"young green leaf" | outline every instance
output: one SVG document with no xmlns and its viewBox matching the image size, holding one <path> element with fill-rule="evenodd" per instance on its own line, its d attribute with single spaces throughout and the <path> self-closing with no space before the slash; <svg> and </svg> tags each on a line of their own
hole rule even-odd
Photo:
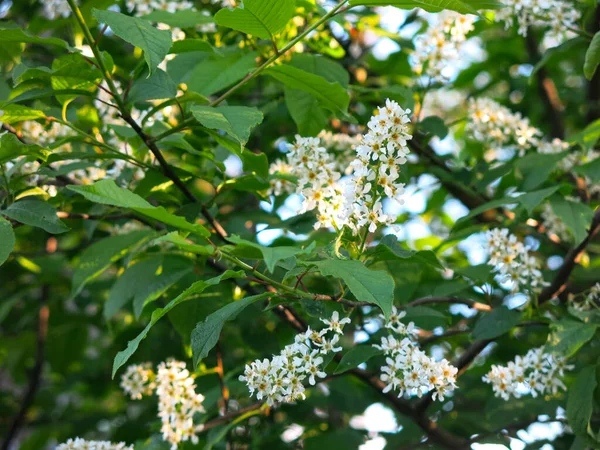
<svg viewBox="0 0 600 450">
<path fill-rule="evenodd" d="M 592 79 L 600 62 L 600 32 L 597 32 L 593 37 L 591 42 L 587 50 L 585 55 L 584 70 L 584 74 L 587 79 L 590 80 Z"/>
<path fill-rule="evenodd" d="M 41 159 L 45 161 L 50 152 L 35 144 L 23 144 L 13 133 L 5 133 L 0 136 L 0 164 L 1 164 L 14 159 L 20 156 L 25 156 L 30 157 L 33 159 Z"/>
<path fill-rule="evenodd" d="M 171 32 L 167 30 L 159 30 L 151 25 L 149 21 L 140 18 L 128 16 L 114 11 L 93 9 L 93 15 L 98 21 L 109 26 L 116 36 L 137 47 L 143 50 L 145 59 L 151 74 L 165 58 L 171 46 Z"/>
<path fill-rule="evenodd" d="M 564 223 L 572 233 L 574 237 L 574 244 L 578 245 L 586 238 L 588 229 L 594 214 L 594 211 L 588 206 L 582 203 L 565 199 L 564 197 L 556 195 L 550 199 L 550 201 L 552 208 L 556 214 Z"/>
<path fill-rule="evenodd" d="M 58 218 L 56 208 L 43 201 L 35 199 L 25 199 L 11 204 L 7 209 L 0 211 L 1 214 L 23 224 L 41 228 L 49 233 L 58 234 L 69 231 L 69 228 Z"/>
<path fill-rule="evenodd" d="M 473 338 L 478 340 L 493 339 L 506 333 L 518 324 L 521 316 L 521 312 L 514 310 L 510 310 L 505 306 L 501 306 L 494 309 L 492 312 L 486 313 L 478 320 L 472 333 Z"/>
<path fill-rule="evenodd" d="M 8 221 L 1 217 L 0 218 L 0 266 L 7 260 L 14 247 L 15 243 L 15 238 L 13 230 L 11 225 Z"/>
<path fill-rule="evenodd" d="M 1 107 L 0 106 L 0 110 L 4 113 L 0 116 L 0 122 L 8 124 L 12 124 L 28 120 L 32 120 L 44 118 L 46 117 L 44 112 L 40 110 L 33 109 L 19 104 L 8 104 Z"/>
<path fill-rule="evenodd" d="M 157 9 L 148 14 L 141 17 L 142 19 L 157 23 L 161 23 L 171 26 L 169 27 L 184 28 L 194 28 L 199 25 L 214 23 L 214 19 L 209 15 L 204 14 L 204 11 L 196 11 L 188 9 L 174 12 L 170 12 Z"/>
<path fill-rule="evenodd" d="M 588 433 L 589 427 L 594 405 L 594 394 L 597 384 L 596 369 L 598 368 L 594 365 L 583 368 L 576 377 L 575 381 L 568 391 L 568 396 L 566 408 L 566 414 L 568 423 L 576 434 L 590 437 Z"/>
<path fill-rule="evenodd" d="M 122 235 L 117 235 L 106 238 L 99 241 L 86 248 L 81 254 L 75 267 L 72 279 L 72 285 L 71 298 L 77 296 L 88 282 L 96 278 L 112 264 L 119 260 L 133 248 L 139 245 L 150 238 L 155 232 L 147 230 L 141 230 Z"/>
<path fill-rule="evenodd" d="M 380 307 L 386 318 L 391 314 L 394 297 L 394 280 L 387 272 L 368 269 L 364 264 L 359 261 L 351 260 L 325 260 L 314 263 L 324 276 L 332 276 L 340 279 L 345 282 L 358 301 L 373 303 Z"/>
<path fill-rule="evenodd" d="M 129 342 L 126 349 L 118 353 L 114 358 L 112 376 L 114 377 L 119 368 L 123 366 L 135 352 L 138 348 L 141 341 L 145 338 L 152 327 L 165 315 L 176 306 L 187 300 L 193 295 L 200 294 L 210 286 L 214 286 L 227 279 L 243 277 L 244 275 L 243 271 L 234 272 L 236 271 L 227 270 L 218 276 L 207 280 L 201 280 L 196 282 L 170 302 L 163 308 L 159 308 L 153 311 L 150 321 L 141 333 L 134 339 Z"/>
<path fill-rule="evenodd" d="M 439 260 L 434 252 L 430 250 L 414 251 L 403 248 L 395 235 L 386 235 L 381 240 L 376 247 L 369 249 L 368 254 L 369 256 L 374 258 L 375 261 L 384 261 L 398 259 L 402 259 L 411 262 L 427 264 L 442 270 L 444 269 L 444 267 Z"/>
<path fill-rule="evenodd" d="M 191 111 L 195 118 L 204 126 L 210 129 L 225 131 L 229 135 L 238 141 L 243 148 L 250 136 L 251 130 L 256 126 L 261 123 L 263 119 L 263 115 L 261 111 L 254 107 L 234 106 L 223 106 L 215 107 L 200 105 L 192 107 Z"/>
<path fill-rule="evenodd" d="M 264 258 L 266 264 L 269 271 L 272 273 L 275 269 L 278 262 L 297 255 L 300 254 L 309 254 L 314 248 L 314 244 L 304 249 L 297 247 L 290 246 L 272 247 L 268 247 L 242 239 L 235 235 L 230 237 L 230 241 L 238 245 L 232 250 L 235 254 L 255 259 L 259 259 Z"/>
<path fill-rule="evenodd" d="M 76 185 L 69 185 L 67 188 L 82 195 L 91 201 L 102 204 L 131 209 L 134 211 L 163 223 L 195 234 L 202 237 L 209 237 L 210 233 L 206 228 L 199 224 L 192 224 L 183 218 L 170 213 L 163 207 L 155 207 L 136 194 L 116 185 L 113 180 L 108 179 L 99 181 L 94 184 L 82 186 Z"/>
<path fill-rule="evenodd" d="M 230 28 L 264 39 L 272 39 L 274 35 L 282 31 L 295 14 L 295 0 L 244 0 L 242 6 L 232 9 L 223 8 L 219 10 L 215 16 L 215 20 L 218 25 Z"/>
<path fill-rule="evenodd" d="M 353 348 L 343 356 L 333 374 L 340 374 L 352 369 L 365 362 L 375 356 L 384 354 L 382 351 L 370 345 L 360 345 Z"/>
<path fill-rule="evenodd" d="M 50 45 L 65 49 L 70 49 L 69 45 L 64 40 L 52 37 L 42 37 L 36 36 L 19 28 L 2 28 L 0 31 L 0 43 L 27 43 L 43 45 Z"/>
<path fill-rule="evenodd" d="M 271 293 L 264 293 L 235 301 L 225 306 L 208 316 L 204 321 L 197 324 L 191 335 L 191 344 L 193 356 L 193 364 L 196 368 L 198 363 L 204 358 L 217 343 L 223 326 L 226 321 L 233 320 L 244 309 L 248 306 L 258 301 L 266 298 L 272 295 Z"/>
<path fill-rule="evenodd" d="M 549 338 L 548 345 L 552 351 L 560 353 L 567 357 L 571 356 L 577 352 L 580 348 L 593 338 L 599 325 L 590 323 L 584 323 L 568 318 L 564 318 L 559 321 L 551 324 L 553 331 Z"/>
</svg>

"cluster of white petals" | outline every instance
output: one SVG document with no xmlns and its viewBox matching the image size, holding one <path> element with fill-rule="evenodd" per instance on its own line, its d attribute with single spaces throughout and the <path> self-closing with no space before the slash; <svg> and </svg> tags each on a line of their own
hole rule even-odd
<svg viewBox="0 0 600 450">
<path fill-rule="evenodd" d="M 530 249 L 521 242 L 509 230 L 505 229 L 494 229 L 486 232 L 487 245 L 489 256 L 488 264 L 492 265 L 501 282 L 510 282 L 512 285 L 512 293 L 521 292 L 528 289 L 535 291 L 543 287 L 546 283 L 543 278 L 537 258 L 530 253 Z"/>
<path fill-rule="evenodd" d="M 21 131 L 25 139 L 29 142 L 45 147 L 55 144 L 57 140 L 68 137 L 73 135 L 72 129 L 57 122 L 51 122 L 49 126 L 45 126 L 38 122 L 29 120 L 31 121 L 26 121 L 21 124 Z"/>
<path fill-rule="evenodd" d="M 305 390 L 304 381 L 307 380 L 310 385 L 315 385 L 318 379 L 327 377 L 323 367 L 325 355 L 341 351 L 342 347 L 338 346 L 339 337 L 343 332 L 343 326 L 351 321 L 348 317 L 340 320 L 339 312 L 335 311 L 329 320 L 321 319 L 327 326 L 319 331 L 308 328 L 306 332 L 296 335 L 294 344 L 286 345 L 279 355 L 275 355 L 270 359 L 257 360 L 245 366 L 244 374 L 238 378 L 247 384 L 251 396 L 255 395 L 258 400 L 265 400 L 269 406 L 278 403 L 291 403 L 305 398 Z"/>
<path fill-rule="evenodd" d="M 539 144 L 540 131 L 531 125 L 528 119 L 523 117 L 520 113 L 516 113 L 488 98 L 477 98 L 469 100 L 467 131 L 474 139 L 490 146 L 491 149 L 496 150 L 506 147 L 517 147 L 522 155 L 526 150 Z"/>
<path fill-rule="evenodd" d="M 572 302 L 573 308 L 580 312 L 586 312 L 593 309 L 600 309 L 599 302 L 600 304 L 600 281 L 592 286 L 588 292 L 584 297 L 583 301 L 576 302 Z"/>
<path fill-rule="evenodd" d="M 294 183 L 284 178 L 277 177 L 273 177 L 270 181 L 269 195 L 279 196 L 283 194 L 291 194 L 295 192 L 295 187 Z M 274 175 L 278 174 L 280 175 L 289 176 L 293 174 L 294 170 L 293 166 L 285 161 L 278 159 L 270 164 L 269 169 L 269 174 Z"/>
<path fill-rule="evenodd" d="M 344 133 L 333 133 L 330 131 L 324 130 L 319 133 L 318 137 L 321 139 L 322 145 L 326 148 L 344 152 L 354 150 L 360 144 L 361 140 L 361 136 L 357 134 L 356 135 L 352 135 Z"/>
<path fill-rule="evenodd" d="M 568 228 L 564 222 L 554 211 L 549 203 L 545 203 L 541 212 L 542 224 L 548 234 L 555 235 L 564 241 L 568 241 L 571 235 L 570 234 Z"/>
<path fill-rule="evenodd" d="M 65 443 L 59 444 L 56 448 L 56 450 L 133 450 L 134 446 L 133 445 L 127 446 L 124 442 L 118 443 L 114 443 L 107 441 L 95 441 L 82 439 L 78 437 L 74 439 L 70 439 Z"/>
<path fill-rule="evenodd" d="M 428 392 L 433 391 L 432 398 L 442 401 L 447 395 L 456 389 L 456 378 L 458 369 L 450 364 L 446 359 L 436 361 L 429 357 L 426 353 L 419 349 L 415 342 L 411 339 L 415 333 L 415 328 L 412 322 L 407 325 L 401 322 L 406 313 L 397 311 L 394 306 L 390 319 L 386 322 L 385 327 L 393 331 L 398 337 L 391 335 L 382 337 L 380 345 L 373 345 L 378 349 L 383 351 L 386 358 L 386 364 L 381 368 L 382 374 L 380 378 L 385 384 L 384 392 L 397 391 L 399 397 L 405 395 L 409 396 L 414 395 L 420 397 Z"/>
<path fill-rule="evenodd" d="M 553 39 L 560 41 L 564 40 L 570 28 L 577 28 L 576 22 L 582 17 L 579 12 L 571 2 L 559 0 L 501 0 L 505 7 L 498 9 L 495 13 L 495 20 L 498 22 L 504 22 L 506 30 L 515 24 L 515 19 L 518 26 L 518 33 L 523 36 L 527 35 L 529 27 L 539 27 L 551 29 L 547 36 Z"/>
<path fill-rule="evenodd" d="M 186 363 L 171 359 L 159 364 L 155 374 L 148 364 L 130 366 L 122 376 L 121 385 L 125 393 L 133 399 L 138 399 L 155 391 L 158 398 L 158 415 L 162 422 L 161 430 L 163 439 L 172 445 L 171 449 L 176 449 L 180 443 L 189 441 L 195 444 L 199 442 L 197 434 L 202 430 L 202 424 L 195 425 L 194 416 L 198 413 L 203 413 L 204 409 L 202 405 L 205 396 L 196 393 L 196 387 L 194 379 L 186 368 Z"/>
<path fill-rule="evenodd" d="M 40 2 L 43 4 L 43 15 L 46 19 L 51 20 L 56 20 L 60 18 L 66 18 L 70 15 L 71 11 L 69 4 L 66 0 L 44 0 Z"/>
<path fill-rule="evenodd" d="M 491 371 L 482 378 L 485 383 L 491 384 L 495 395 L 505 400 L 509 400 L 511 396 L 518 398 L 522 395 L 529 394 L 534 397 L 550 394 L 554 395 L 560 390 L 567 389 L 561 380 L 566 370 L 572 370 L 573 366 L 567 364 L 566 357 L 553 353 L 545 353 L 543 348 L 536 348 L 528 351 L 524 357 L 518 356 L 506 366 L 492 365 Z"/>
<path fill-rule="evenodd" d="M 433 81 L 447 81 L 449 74 L 446 70 L 457 63 L 460 58 L 460 51 L 468 33 L 473 30 L 474 15 L 463 15 L 449 11 L 443 11 L 437 15 L 438 21 L 435 25 L 430 27 L 425 33 L 419 34 L 415 40 L 415 49 L 413 55 L 413 70 L 420 75 L 425 75 Z"/>
<path fill-rule="evenodd" d="M 194 6 L 192 2 L 184 0 L 180 1 L 172 0 L 126 0 L 126 7 L 129 12 L 134 12 L 136 16 L 142 16 L 150 14 L 152 11 L 157 10 L 173 13 L 175 12 L 193 9 Z"/>
</svg>

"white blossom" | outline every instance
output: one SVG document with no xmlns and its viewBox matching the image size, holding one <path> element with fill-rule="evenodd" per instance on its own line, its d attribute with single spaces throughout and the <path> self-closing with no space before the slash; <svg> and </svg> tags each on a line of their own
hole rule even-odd
<svg viewBox="0 0 600 450">
<path fill-rule="evenodd" d="M 73 439 L 69 439 L 66 443 L 59 444 L 56 448 L 56 450 L 133 450 L 134 446 L 132 445 L 127 446 L 125 443 L 114 443 L 107 441 L 89 441 L 78 437 Z"/>
<path fill-rule="evenodd" d="M 69 5 L 66 0 L 44 0 L 41 2 L 43 5 L 43 14 L 46 19 L 51 20 L 56 20 L 60 18 L 66 18 L 70 16 L 71 10 Z"/>
</svg>

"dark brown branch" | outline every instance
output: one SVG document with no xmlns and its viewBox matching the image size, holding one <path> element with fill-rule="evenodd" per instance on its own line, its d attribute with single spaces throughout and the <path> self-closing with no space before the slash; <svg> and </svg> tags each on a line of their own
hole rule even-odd
<svg viewBox="0 0 600 450">
<path fill-rule="evenodd" d="M 28 386 L 22 401 L 21 406 L 10 427 L 2 444 L 1 450 L 9 450 L 12 446 L 13 441 L 16 439 L 21 429 L 25 423 L 28 412 L 33 403 L 40 386 L 42 373 L 45 360 L 45 350 L 48 327 L 49 311 L 48 302 L 49 290 L 47 285 L 43 285 L 41 290 L 40 299 L 41 304 L 38 315 L 35 362 L 30 375 Z"/>
<path fill-rule="evenodd" d="M 236 411 L 231 412 L 203 424 L 200 431 L 204 431 L 215 427 L 229 422 L 249 412 L 258 410 L 262 407 L 263 403 L 262 402 L 258 402 L 249 406 Z M 265 410 L 265 414 L 267 414 L 268 410 Z"/>
</svg>

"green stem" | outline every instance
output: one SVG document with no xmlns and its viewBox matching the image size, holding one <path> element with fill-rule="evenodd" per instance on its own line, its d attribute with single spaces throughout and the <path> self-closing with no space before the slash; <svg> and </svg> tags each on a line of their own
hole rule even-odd
<svg viewBox="0 0 600 450">
<path fill-rule="evenodd" d="M 271 57 L 255 70 L 249 74 L 219 97 L 211 102 L 208 106 L 216 106 L 222 102 L 248 82 L 253 79 L 266 69 L 270 65 L 286 53 L 313 31 L 334 16 L 346 4 L 348 0 L 341 0 L 338 4 L 316 22 L 307 28 L 300 34 L 292 40 L 282 49 Z M 188 118 L 180 123 L 176 126 L 152 138 L 152 141 L 156 142 L 185 128 L 195 123 L 195 118 Z"/>
</svg>

